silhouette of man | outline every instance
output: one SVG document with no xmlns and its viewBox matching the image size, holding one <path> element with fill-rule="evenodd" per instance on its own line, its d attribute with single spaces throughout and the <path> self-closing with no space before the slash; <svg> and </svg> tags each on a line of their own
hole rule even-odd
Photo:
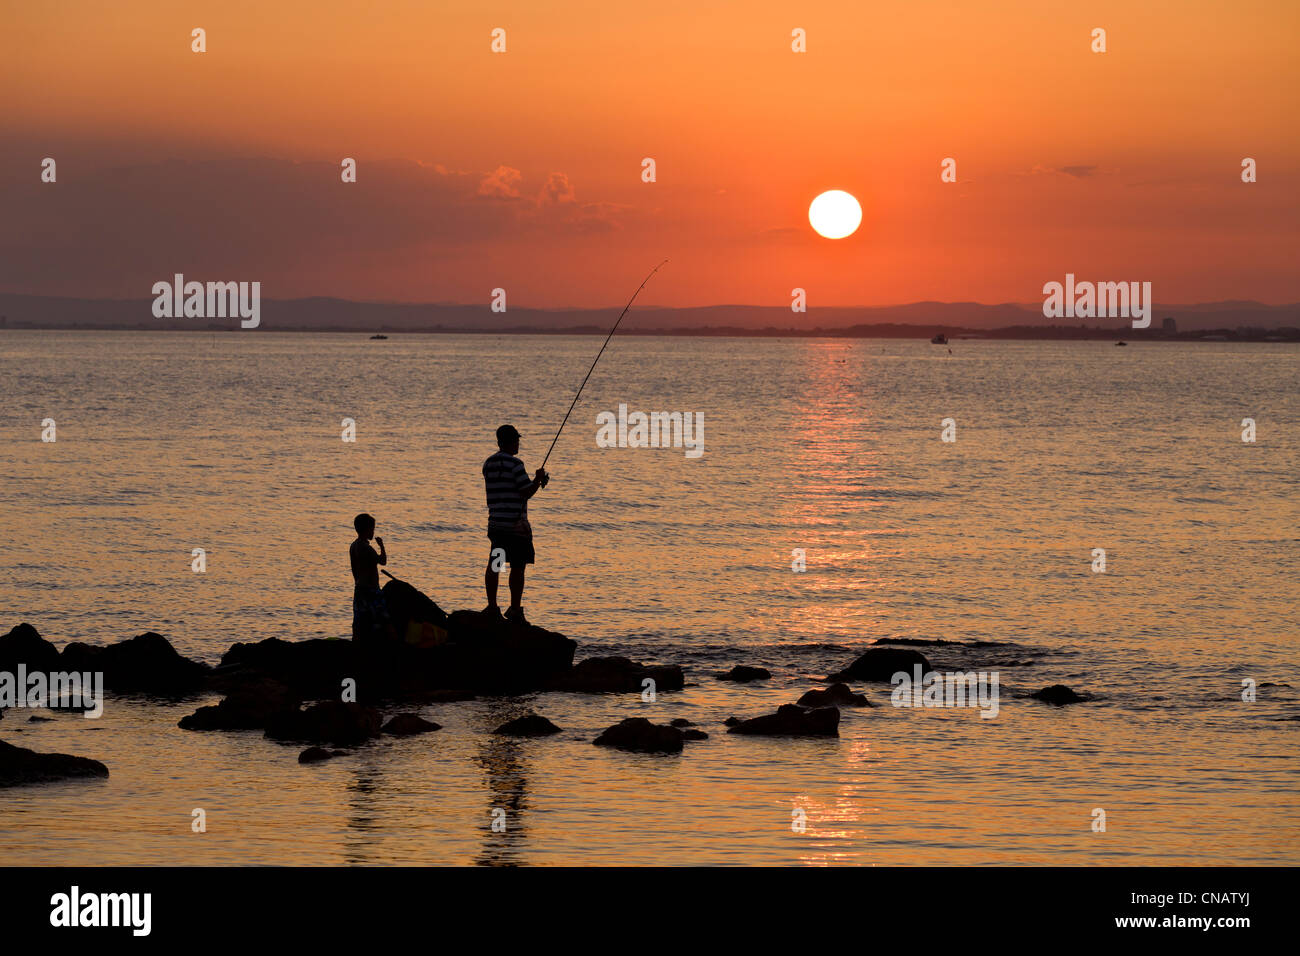
<svg viewBox="0 0 1300 956">
<path fill-rule="evenodd" d="M 509 584 L 511 602 L 504 618 L 518 624 L 526 624 L 522 604 L 526 567 L 535 560 L 532 532 L 527 515 L 527 501 L 549 482 L 548 474 L 540 467 L 530 481 L 524 465 L 517 455 L 521 436 L 513 425 L 499 426 L 496 432 L 499 451 L 485 460 L 482 467 L 485 484 L 488 513 L 488 534 L 491 546 L 485 577 L 485 585 L 488 601 L 484 613 L 500 616 L 497 601 L 500 563 L 502 559 L 510 565 Z"/>
</svg>

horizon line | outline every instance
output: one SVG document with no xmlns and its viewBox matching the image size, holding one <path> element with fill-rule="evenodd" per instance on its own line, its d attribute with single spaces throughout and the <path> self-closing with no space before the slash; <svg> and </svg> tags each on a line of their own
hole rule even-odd
<svg viewBox="0 0 1300 956">
<path fill-rule="evenodd" d="M 808 306 L 808 312 L 838 309 L 893 309 L 917 306 L 968 306 L 984 308 L 1012 308 L 1041 310 L 1041 301 L 1030 302 L 921 299 L 905 302 L 882 304 L 826 305 Z M 429 307 L 439 308 L 491 308 L 487 302 L 459 302 L 428 300 L 421 301 L 353 298 L 335 295 L 319 294 L 262 299 L 266 302 L 300 302 L 314 300 L 324 300 L 363 305 Z M 150 301 L 155 297 L 151 294 L 133 297 L 32 293 L 0 290 L 0 296 L 124 303 Z M 630 311 L 683 311 L 695 309 L 729 308 L 752 309 L 789 309 L 789 304 L 768 304 L 720 302 L 701 305 L 676 306 L 651 304 L 631 306 Z M 1198 302 L 1172 303 L 1161 305 L 1161 309 L 1195 308 L 1211 306 L 1257 306 L 1271 309 L 1286 308 L 1300 308 L 1300 301 L 1273 303 L 1252 299 L 1223 299 Z M 512 305 L 510 311 L 523 310 L 541 312 L 594 312 L 623 308 L 620 304 L 596 306 L 546 306 Z"/>
</svg>

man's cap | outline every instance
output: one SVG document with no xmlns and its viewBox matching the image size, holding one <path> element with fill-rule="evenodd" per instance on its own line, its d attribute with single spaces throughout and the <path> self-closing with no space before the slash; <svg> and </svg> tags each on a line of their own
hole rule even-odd
<svg viewBox="0 0 1300 956">
<path fill-rule="evenodd" d="M 520 434 L 513 425 L 505 424 L 496 429 L 496 437 L 499 444 L 511 438 L 521 438 Z"/>
</svg>

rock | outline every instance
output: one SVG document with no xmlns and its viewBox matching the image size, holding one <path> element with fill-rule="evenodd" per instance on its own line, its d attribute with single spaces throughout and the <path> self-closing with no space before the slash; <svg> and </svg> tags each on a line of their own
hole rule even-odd
<svg viewBox="0 0 1300 956">
<path fill-rule="evenodd" d="M 769 671 L 763 668 L 743 665 L 736 665 L 728 672 L 716 674 L 715 679 L 722 681 L 747 682 L 768 679 L 772 676 Z"/>
<path fill-rule="evenodd" d="M 397 714 L 382 726 L 382 732 L 389 735 L 402 736 L 414 735 L 439 730 L 442 725 L 425 719 L 416 714 L 411 713 Z"/>
<path fill-rule="evenodd" d="M 236 681 L 243 674 L 254 673 L 278 682 L 304 698 L 336 696 L 340 692 L 343 680 L 350 677 L 358 680 L 358 687 L 362 689 L 363 657 L 350 640 L 333 640 L 315 639 L 293 643 L 275 637 L 255 643 L 235 643 L 221 659 L 221 671 L 234 673 Z"/>
<path fill-rule="evenodd" d="M 52 643 L 42 638 L 32 624 L 20 623 L 4 636 L 0 638 L 0 672 L 16 673 L 19 664 L 23 664 L 28 672 L 40 672 L 45 673 L 61 670 L 59 651 Z"/>
<path fill-rule="evenodd" d="M 409 583 L 391 578 L 382 588 L 383 597 L 392 623 L 397 633 L 403 637 L 407 643 L 425 647 L 438 645 L 446 642 L 450 636 L 447 629 L 448 615 L 433 601 Z"/>
<path fill-rule="evenodd" d="M 492 690 L 541 689 L 549 679 L 570 671 L 577 643 L 561 634 L 531 624 L 518 626 L 497 616 L 462 610 L 452 613 L 447 623 L 453 646 L 461 647 L 462 665 L 469 678 L 458 685 L 443 685 Z"/>
<path fill-rule="evenodd" d="M 492 732 L 497 735 L 528 737 L 539 737 L 561 732 L 561 729 L 548 719 L 536 714 L 530 713 L 505 723 Z"/>
<path fill-rule="evenodd" d="M 57 753 L 39 753 L 0 741 L 0 787 L 49 782 L 72 778 L 96 777 L 105 778 L 110 775 L 104 763 L 88 758 Z"/>
<path fill-rule="evenodd" d="M 432 692 L 445 692 L 449 699 L 467 699 L 478 693 L 516 693 L 543 689 L 551 680 L 570 671 L 576 643 L 562 635 L 534 626 L 517 627 L 474 611 L 456 611 L 447 621 L 449 641 L 427 647 L 393 644 L 357 646 L 350 640 L 316 640 L 288 642 L 272 638 L 253 644 L 235 644 L 222 659 L 222 666 L 259 671 L 291 687 L 305 698 L 337 696 L 343 679 L 355 679 L 360 700 L 373 701 L 388 697 L 431 697 Z"/>
<path fill-rule="evenodd" d="M 681 690 L 683 686 L 683 671 L 677 665 L 647 666 L 632 661 L 624 657 L 598 657 L 584 659 L 567 673 L 551 682 L 550 689 L 555 690 L 597 693 L 641 692 L 644 688 L 643 680 L 653 680 L 656 692 Z"/>
<path fill-rule="evenodd" d="M 313 746 L 301 752 L 298 758 L 300 764 L 314 763 L 345 755 L 347 751 L 339 750 L 328 750 L 318 746 Z"/>
<path fill-rule="evenodd" d="M 845 683 L 836 683 L 825 689 L 815 689 L 807 692 L 796 701 L 799 706 L 810 707 L 818 707 L 835 705 L 840 706 L 873 706 L 865 695 L 854 693 Z"/>
<path fill-rule="evenodd" d="M 746 720 L 730 728 L 729 733 L 749 735 L 803 736 L 838 736 L 839 710 L 835 707 L 806 708 L 791 704 L 779 706 L 777 713 Z"/>
<path fill-rule="evenodd" d="M 927 658 L 919 652 L 903 648 L 871 648 L 861 655 L 846 669 L 826 679 L 835 682 L 855 680 L 859 681 L 889 682 L 895 673 L 903 672 L 912 677 L 915 665 L 920 665 L 923 675 L 932 669 Z"/>
<path fill-rule="evenodd" d="M 709 739 L 709 735 L 706 733 L 697 729 L 686 729 L 682 731 L 684 740 L 705 740 Z"/>
<path fill-rule="evenodd" d="M 730 727 L 737 726 L 743 722 L 741 719 L 735 716 L 730 716 L 724 721 L 724 725 Z"/>
<path fill-rule="evenodd" d="M 682 750 L 684 736 L 680 730 L 669 726 L 652 724 L 647 718 L 626 718 L 618 724 L 606 729 L 593 743 L 600 746 L 610 746 L 637 752 L 676 753 Z"/>
<path fill-rule="evenodd" d="M 670 726 L 682 728 L 694 726 L 692 722 L 684 718 L 676 718 L 670 721 Z"/>
<path fill-rule="evenodd" d="M 181 695 L 199 690 L 211 669 L 208 665 L 184 657 L 177 652 L 166 638 L 154 632 L 150 632 L 104 647 L 75 643 L 67 645 L 61 655 L 60 670 L 103 672 L 104 688 L 118 692 L 163 695 Z"/>
<path fill-rule="evenodd" d="M 435 690 L 424 693 L 423 698 L 431 702 L 456 702 L 476 699 L 476 694 L 471 691 L 454 689 L 446 689 L 442 690 Z"/>
<path fill-rule="evenodd" d="M 243 685 L 234 686 L 227 697 L 217 704 L 201 707 L 193 714 L 183 717 L 177 725 L 182 729 L 202 731 L 264 729 L 276 717 L 297 712 L 301 699 L 285 685 L 265 677 L 259 677 Z"/>
<path fill-rule="evenodd" d="M 1066 685 L 1057 684 L 1042 689 L 1033 693 L 1030 697 L 1058 706 L 1085 701 L 1087 698 L 1081 696 Z"/>
<path fill-rule="evenodd" d="M 279 714 L 268 722 L 265 735 L 271 739 L 289 741 L 329 742 L 338 745 L 356 744 L 378 735 L 381 723 L 380 714 L 375 708 L 355 703 L 345 703 L 338 701 L 327 701 L 312 706 L 302 711 L 295 711 Z"/>
</svg>

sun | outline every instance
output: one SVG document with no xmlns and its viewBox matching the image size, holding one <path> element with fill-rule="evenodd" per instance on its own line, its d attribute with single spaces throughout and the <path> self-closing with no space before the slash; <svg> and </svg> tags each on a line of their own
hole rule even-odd
<svg viewBox="0 0 1300 956">
<path fill-rule="evenodd" d="M 808 216 L 813 229 L 821 236 L 832 239 L 841 239 L 852 235 L 858 228 L 862 219 L 862 209 L 857 199 L 847 192 L 840 190 L 830 190 L 820 194 L 810 204 Z"/>
</svg>

